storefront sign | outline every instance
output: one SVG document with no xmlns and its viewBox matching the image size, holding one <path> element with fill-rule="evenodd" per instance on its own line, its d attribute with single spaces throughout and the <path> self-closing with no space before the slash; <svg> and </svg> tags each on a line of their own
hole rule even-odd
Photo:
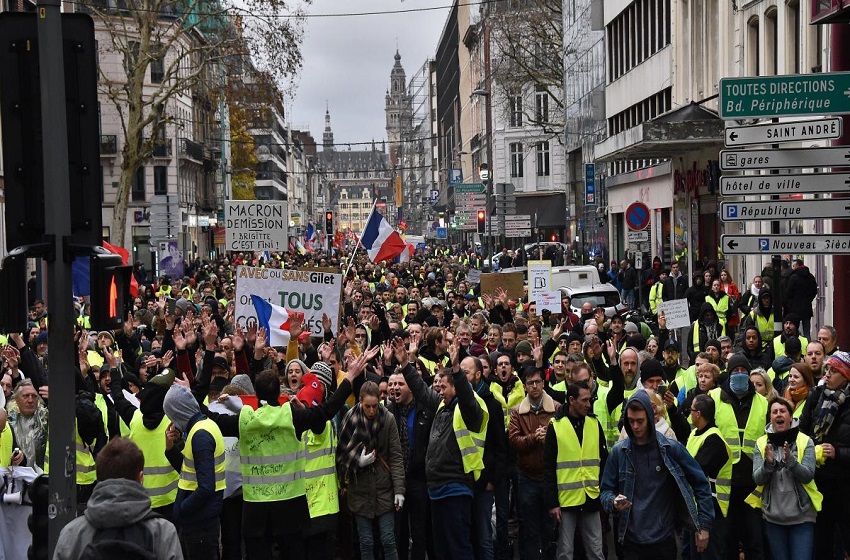
<svg viewBox="0 0 850 560">
<path fill-rule="evenodd" d="M 591 163 L 585 163 L 585 205 L 596 205 L 595 191 L 596 193 L 595 184 L 595 164 Z"/>
</svg>

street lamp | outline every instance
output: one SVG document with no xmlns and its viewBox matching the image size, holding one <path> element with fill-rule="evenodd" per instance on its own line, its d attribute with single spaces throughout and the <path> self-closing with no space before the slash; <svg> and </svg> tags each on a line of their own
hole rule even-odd
<svg viewBox="0 0 850 560">
<path fill-rule="evenodd" d="M 490 202 L 493 198 L 493 169 L 489 167 L 492 165 L 492 144 L 491 97 L 491 92 L 483 88 L 478 88 L 472 91 L 472 96 L 476 96 L 483 97 L 485 101 L 485 124 L 487 132 L 487 163 L 480 166 L 479 172 L 481 180 L 485 183 L 486 193 L 485 209 L 489 206 Z M 487 219 L 488 231 L 484 238 L 485 256 L 481 259 L 491 258 L 495 250 L 490 251 L 490 238 L 492 235 L 492 212 L 488 210 Z M 485 75 L 489 81 L 489 40 L 485 40 Z"/>
</svg>

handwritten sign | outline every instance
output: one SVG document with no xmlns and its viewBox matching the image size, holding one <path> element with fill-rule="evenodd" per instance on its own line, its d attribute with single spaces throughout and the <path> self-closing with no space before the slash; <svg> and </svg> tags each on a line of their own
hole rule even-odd
<svg viewBox="0 0 850 560">
<path fill-rule="evenodd" d="M 549 294 L 551 281 L 551 262 L 547 260 L 533 260 L 528 262 L 528 279 L 529 301 L 535 301 L 538 305 L 538 309 L 540 309 L 541 301 L 540 297 Z"/>
<path fill-rule="evenodd" d="M 539 314 L 544 310 L 548 310 L 553 313 L 561 313 L 561 299 L 562 295 L 560 291 L 548 292 L 538 295 L 536 300 L 537 306 L 537 313 Z"/>
<path fill-rule="evenodd" d="M 663 314 L 666 320 L 667 329 L 673 329 L 689 327 L 691 324 L 688 307 L 687 299 L 677 299 L 663 302 L 658 305 L 658 309 L 659 315 Z"/>
</svg>

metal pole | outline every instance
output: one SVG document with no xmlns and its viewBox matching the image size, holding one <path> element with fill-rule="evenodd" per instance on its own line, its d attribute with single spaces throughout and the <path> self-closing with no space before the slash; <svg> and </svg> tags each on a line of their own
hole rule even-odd
<svg viewBox="0 0 850 560">
<path fill-rule="evenodd" d="M 75 380 L 73 332 L 71 265 L 72 256 L 66 252 L 64 241 L 71 235 L 69 178 L 64 65 L 60 0 L 38 0 L 38 41 L 40 72 L 40 88 L 43 129 L 43 161 L 51 163 L 44 165 L 45 205 L 45 228 L 48 242 L 53 246 L 47 257 L 47 291 L 50 314 L 49 333 L 51 362 L 49 411 L 50 415 L 49 443 L 50 447 L 49 504 L 48 508 L 49 526 L 48 550 L 52 559 L 60 530 L 76 516 L 75 444 Z"/>
</svg>

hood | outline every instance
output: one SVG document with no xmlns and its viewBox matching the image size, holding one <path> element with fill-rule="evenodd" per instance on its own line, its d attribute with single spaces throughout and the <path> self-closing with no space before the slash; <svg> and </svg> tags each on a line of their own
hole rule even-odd
<svg viewBox="0 0 850 560">
<path fill-rule="evenodd" d="M 772 364 L 772 368 L 775 373 L 784 373 L 790 371 L 791 365 L 795 362 L 790 358 L 786 354 L 775 359 Z"/>
<path fill-rule="evenodd" d="M 138 395 L 140 403 L 140 411 L 142 412 L 144 425 L 147 429 L 152 430 L 159 426 L 164 415 L 163 405 L 168 389 L 158 384 L 149 383 L 143 387 Z"/>
<path fill-rule="evenodd" d="M 304 361 L 297 358 L 290 360 L 286 363 L 284 370 L 284 374 L 293 363 L 297 363 L 301 368 L 302 372 L 302 376 L 310 372 L 309 368 Z"/>
<path fill-rule="evenodd" d="M 789 429 L 783 432 L 776 433 L 773 426 L 769 421 L 765 428 L 765 432 L 767 435 L 768 441 L 776 447 L 780 447 L 787 443 L 791 444 L 795 442 L 799 431 L 799 418 L 792 418 Z"/>
<path fill-rule="evenodd" d="M 627 400 L 626 404 L 623 408 L 624 427 L 629 437 L 633 439 L 634 435 L 630 425 L 626 418 L 626 410 L 631 402 L 639 402 L 647 412 L 649 434 L 651 439 L 655 439 L 655 419 L 649 396 L 644 390 L 638 390 L 634 395 Z"/>
<path fill-rule="evenodd" d="M 185 434 L 190 421 L 194 416 L 200 412 L 199 406 L 195 398 L 190 391 L 181 386 L 175 385 L 170 388 L 165 396 L 163 403 L 163 408 L 165 413 L 178 430 Z"/>
<path fill-rule="evenodd" d="M 701 322 L 705 322 L 705 316 L 708 311 L 715 315 L 715 321 L 716 319 L 716 313 L 714 309 L 710 303 L 706 302 L 702 304 L 700 309 L 699 318 Z"/>
<path fill-rule="evenodd" d="M 85 512 L 86 519 L 97 529 L 104 529 L 128 526 L 138 522 L 150 511 L 151 501 L 145 488 L 137 482 L 124 479 L 109 479 L 98 483 L 93 492 Z"/>
<path fill-rule="evenodd" d="M 762 311 L 772 312 L 773 304 L 773 299 L 771 290 L 767 286 L 763 286 L 759 294 L 758 304 Z M 768 305 L 764 306 L 762 305 L 762 301 L 765 297 L 769 299 Z"/>
</svg>

